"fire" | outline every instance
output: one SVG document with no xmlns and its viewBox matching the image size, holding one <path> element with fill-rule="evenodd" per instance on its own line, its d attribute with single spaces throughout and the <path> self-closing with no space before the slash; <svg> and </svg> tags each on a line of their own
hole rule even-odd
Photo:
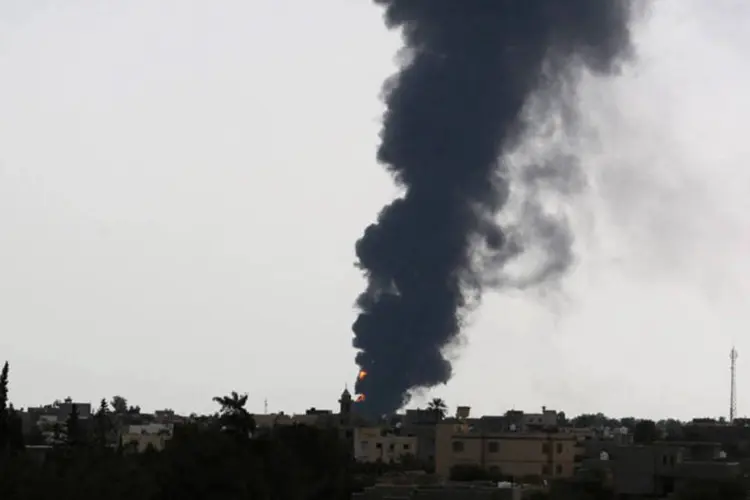
<svg viewBox="0 0 750 500">
<path fill-rule="evenodd" d="M 358 380 L 360 380 L 364 379 L 367 375 L 368 373 L 363 368 L 361 371 L 360 369 L 358 376 Z"/>
<path fill-rule="evenodd" d="M 358 394 L 356 398 L 356 402 L 361 402 L 365 401 L 365 395 L 363 394 Z"/>
</svg>

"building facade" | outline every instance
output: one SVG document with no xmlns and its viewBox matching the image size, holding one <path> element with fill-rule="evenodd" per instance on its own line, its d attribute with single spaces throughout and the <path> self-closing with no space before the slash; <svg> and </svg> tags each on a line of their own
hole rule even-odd
<svg viewBox="0 0 750 500">
<path fill-rule="evenodd" d="M 123 446 L 131 448 L 134 451 L 143 452 L 150 447 L 159 452 L 164 449 L 168 440 L 172 438 L 174 433 L 174 426 L 171 424 L 159 424 L 153 423 L 144 425 L 132 425 L 126 426 L 120 436 L 120 441 Z"/>
<path fill-rule="evenodd" d="M 557 431 L 537 432 L 494 432 L 473 426 L 466 422 L 455 420 L 448 420 L 438 424 L 436 434 L 436 473 L 444 477 L 450 477 L 451 471 L 455 466 L 475 466 L 506 477 L 521 478 L 525 477 L 558 478 L 572 477 L 576 466 L 577 444 L 580 438 L 575 434 Z"/>
<path fill-rule="evenodd" d="M 353 445 L 354 459 L 360 462 L 369 462 L 400 463 L 407 456 L 418 456 L 418 437 L 409 435 L 403 435 L 395 430 L 377 427 L 354 428 Z"/>
</svg>

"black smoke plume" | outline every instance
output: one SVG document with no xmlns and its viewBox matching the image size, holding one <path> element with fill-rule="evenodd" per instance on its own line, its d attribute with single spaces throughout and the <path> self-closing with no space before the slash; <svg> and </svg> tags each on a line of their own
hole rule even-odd
<svg viewBox="0 0 750 500">
<path fill-rule="evenodd" d="M 523 107 L 538 89 L 549 87 L 573 67 L 586 66 L 601 74 L 615 70 L 619 61 L 630 52 L 631 6 L 629 0 L 374 0 L 384 8 L 388 28 L 401 28 L 405 42 L 401 71 L 384 84 L 385 113 L 378 156 L 405 193 L 381 211 L 376 222 L 368 227 L 355 247 L 360 266 L 369 282 L 357 302 L 360 313 L 353 326 L 357 363 L 368 375 L 356 382 L 356 391 L 367 398 L 358 405 L 361 412 L 375 416 L 395 411 L 407 403 L 411 389 L 431 387 L 449 380 L 453 369 L 441 350 L 459 337 L 463 315 L 480 294 L 484 264 L 503 262 L 502 256 L 517 251 L 494 220 L 511 192 L 501 158 L 524 131 Z"/>
</svg>

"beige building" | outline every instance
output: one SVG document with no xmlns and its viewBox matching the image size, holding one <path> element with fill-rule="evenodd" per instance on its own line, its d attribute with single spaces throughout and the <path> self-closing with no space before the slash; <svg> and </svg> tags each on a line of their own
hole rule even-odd
<svg viewBox="0 0 750 500">
<path fill-rule="evenodd" d="M 405 455 L 417 456 L 418 439 L 414 436 L 400 435 L 399 433 L 386 429 L 378 427 L 365 427 L 363 428 L 355 428 L 353 438 L 354 456 L 357 461 L 364 462 L 374 462 L 381 461 L 387 463 L 393 462 L 396 463 L 400 462 Z"/>
<path fill-rule="evenodd" d="M 153 447 L 156 451 L 160 451 L 164 449 L 168 440 L 172 438 L 174 428 L 172 424 L 159 424 L 153 423 L 145 425 L 130 425 L 125 428 L 120 437 L 122 445 L 126 447 L 130 447 L 139 452 L 144 452 L 149 446 Z"/>
<path fill-rule="evenodd" d="M 449 477 L 451 469 L 457 465 L 471 465 L 504 475 L 519 478 L 526 476 L 533 476 L 545 478 L 569 477 L 573 475 L 580 436 L 562 431 L 558 432 L 488 432 L 475 429 L 468 423 L 451 419 L 438 424 L 436 435 L 436 473 L 444 477 Z"/>
</svg>

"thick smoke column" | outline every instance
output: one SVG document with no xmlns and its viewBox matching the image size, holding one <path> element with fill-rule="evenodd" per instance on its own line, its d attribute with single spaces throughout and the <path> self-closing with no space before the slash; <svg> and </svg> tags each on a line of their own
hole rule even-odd
<svg viewBox="0 0 750 500">
<path fill-rule="evenodd" d="M 366 397 L 359 410 L 374 416 L 395 411 L 407 402 L 410 390 L 447 382 L 451 376 L 451 365 L 444 357 L 441 350 L 457 338 L 470 297 L 478 297 L 484 264 L 504 262 L 504 256 L 517 252 L 494 220 L 508 198 L 509 188 L 500 159 L 503 152 L 514 146 L 524 128 L 521 112 L 532 93 L 562 77 L 567 69 L 580 62 L 601 73 L 613 70 L 620 57 L 629 52 L 630 3 L 626 0 L 374 0 L 385 7 L 388 27 L 402 27 L 406 45 L 401 71 L 385 84 L 386 111 L 378 157 L 404 189 L 404 195 L 383 209 L 376 223 L 368 227 L 355 247 L 359 262 L 368 279 L 367 289 L 357 300 L 360 313 L 353 327 L 357 363 L 368 375 L 357 380 L 356 391 Z"/>
</svg>

